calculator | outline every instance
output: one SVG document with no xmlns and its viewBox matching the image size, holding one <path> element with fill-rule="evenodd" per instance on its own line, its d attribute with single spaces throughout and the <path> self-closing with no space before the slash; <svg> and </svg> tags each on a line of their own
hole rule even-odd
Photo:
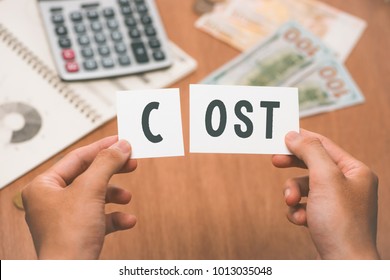
<svg viewBox="0 0 390 280">
<path fill-rule="evenodd" d="M 167 37 L 154 0 L 37 0 L 56 67 L 60 78 L 66 81 L 74 81 L 112 77 L 145 72 L 169 67 L 172 63 L 172 58 Z"/>
</svg>

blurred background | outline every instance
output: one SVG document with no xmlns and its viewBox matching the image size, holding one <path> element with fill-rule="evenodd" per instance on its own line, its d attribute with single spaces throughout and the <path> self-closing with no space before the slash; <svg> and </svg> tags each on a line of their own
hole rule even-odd
<svg viewBox="0 0 390 280">
<path fill-rule="evenodd" d="M 390 176 L 388 170 L 390 150 L 390 82 L 387 76 L 390 71 L 390 2 L 381 0 L 338 1 L 334 0 L 239 0 L 199 0 L 193 1 L 159 0 L 155 2 L 167 36 L 172 43 L 173 63 L 169 68 L 141 74 L 90 81 L 68 82 L 58 78 L 36 1 L 18 0 L 0 0 L 0 56 L 7 64 L 0 64 L 0 165 L 0 177 L 4 178 L 0 196 L 0 259 L 36 259 L 34 248 L 25 220 L 20 198 L 20 190 L 33 178 L 48 168 L 71 150 L 117 132 L 114 101 L 116 90 L 158 87 L 180 87 L 185 157 L 146 159 L 139 160 L 139 166 L 135 173 L 115 176 L 112 182 L 131 190 L 133 201 L 127 206 L 108 206 L 107 211 L 123 210 L 133 213 L 139 218 L 135 229 L 107 236 L 101 259 L 316 259 L 316 252 L 306 228 L 291 225 L 285 217 L 286 211 L 282 192 L 285 179 L 306 174 L 302 169 L 279 170 L 272 166 L 270 155 L 188 154 L 189 110 L 188 85 L 192 83 L 291 86 L 298 87 L 300 93 L 301 127 L 325 135 L 374 170 L 379 177 L 378 248 L 383 259 L 390 259 L 390 222 L 388 218 L 390 211 Z M 41 87 L 32 82 L 28 92 L 16 88 L 24 76 L 15 68 L 18 64 L 5 56 L 15 38 L 47 67 L 69 95 L 81 96 L 101 111 L 100 118 L 84 126 L 73 123 L 74 129 L 63 127 L 60 118 L 75 118 L 61 101 L 53 104 L 35 94 Z M 29 137 L 17 143 L 9 139 L 10 128 L 15 122 L 9 115 L 14 112 L 27 118 L 23 107 L 8 107 L 16 97 L 36 108 L 41 117 L 38 131 L 34 134 L 29 129 Z M 308 41 L 297 41 L 292 48 L 281 36 L 293 27 L 319 48 L 311 55 Z M 58 90 L 42 86 L 49 94 Z M 31 75 L 25 79 L 38 80 Z M 20 11 L 22 3 L 26 9 Z M 33 123 L 23 120 L 32 127 Z"/>
</svg>

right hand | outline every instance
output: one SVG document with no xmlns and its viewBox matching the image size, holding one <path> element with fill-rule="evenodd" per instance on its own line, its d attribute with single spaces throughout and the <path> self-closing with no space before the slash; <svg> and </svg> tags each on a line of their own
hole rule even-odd
<svg viewBox="0 0 390 280">
<path fill-rule="evenodd" d="M 289 179 L 285 184 L 284 194 L 286 203 L 289 207 L 288 218 L 293 224 L 307 226 L 321 259 L 378 259 L 379 255 L 376 246 L 377 216 L 377 200 L 378 178 L 367 166 L 354 158 L 328 139 L 320 135 L 302 129 L 300 133 L 293 132 L 287 133 L 285 140 L 288 148 L 294 156 L 280 155 L 274 155 L 272 161 L 275 166 L 282 168 L 295 167 L 308 168 L 309 176 Z M 302 197 L 307 197 L 306 203 L 301 201 Z"/>
</svg>

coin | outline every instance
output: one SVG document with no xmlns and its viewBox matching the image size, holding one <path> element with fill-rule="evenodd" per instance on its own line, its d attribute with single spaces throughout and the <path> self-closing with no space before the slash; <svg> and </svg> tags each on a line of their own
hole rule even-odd
<svg viewBox="0 0 390 280">
<path fill-rule="evenodd" d="M 15 207 L 21 210 L 24 210 L 22 198 L 21 193 L 21 191 L 19 191 L 14 195 L 13 199 L 13 203 Z"/>
</svg>

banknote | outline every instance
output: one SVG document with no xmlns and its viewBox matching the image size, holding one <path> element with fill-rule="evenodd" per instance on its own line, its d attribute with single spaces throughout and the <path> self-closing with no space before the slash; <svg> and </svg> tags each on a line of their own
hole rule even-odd
<svg viewBox="0 0 390 280">
<path fill-rule="evenodd" d="M 256 44 L 258 41 L 271 34 L 282 24 L 288 21 L 293 20 L 298 22 L 324 41 L 325 44 L 335 52 L 342 61 L 345 61 L 361 36 L 367 24 L 361 19 L 316 0 L 226 0 L 228 1 L 217 6 L 212 13 L 205 14 L 196 21 L 195 26 L 221 40 L 240 50 L 246 50 Z"/>
<path fill-rule="evenodd" d="M 296 22 L 288 22 L 283 25 L 273 34 L 263 41 L 212 73 L 201 82 L 207 84 L 261 86 L 282 86 L 297 87 L 299 91 L 300 117 L 302 117 L 354 105 L 363 102 L 364 98 L 361 92 L 354 82 L 351 76 L 340 61 L 326 45 L 310 32 Z"/>
<path fill-rule="evenodd" d="M 363 95 L 348 71 L 336 57 L 329 55 L 325 55 L 312 65 L 303 71 L 297 73 L 288 80 L 284 85 L 290 87 L 297 87 L 299 92 L 299 96 L 300 116 L 303 117 L 334 110 L 358 104 L 363 103 L 365 99 Z"/>
<path fill-rule="evenodd" d="M 295 22 L 288 22 L 281 27 L 272 35 L 251 49 L 245 52 L 229 63 L 217 70 L 202 82 L 209 84 L 263 86 L 280 86 L 295 73 L 302 71 L 330 51 L 321 41 L 303 28 L 302 26 Z"/>
</svg>

